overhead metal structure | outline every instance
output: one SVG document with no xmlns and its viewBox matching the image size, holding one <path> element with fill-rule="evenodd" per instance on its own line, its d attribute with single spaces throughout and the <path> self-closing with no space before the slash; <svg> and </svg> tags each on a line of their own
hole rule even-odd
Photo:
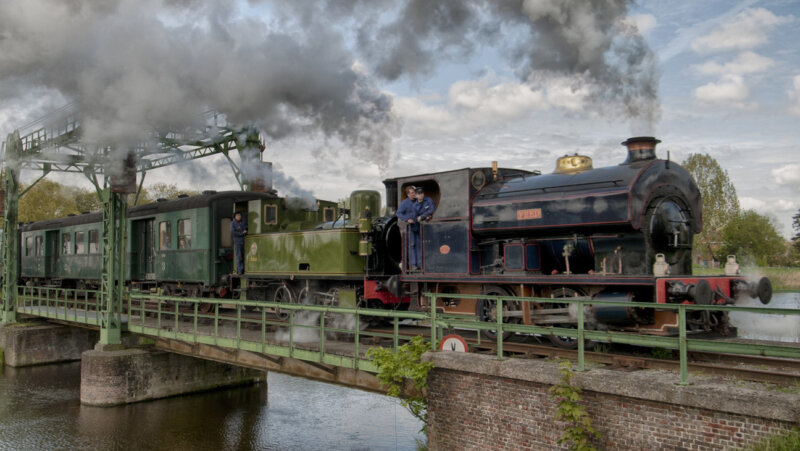
<svg viewBox="0 0 800 451">
<path fill-rule="evenodd" d="M 138 198 L 147 171 L 222 153 L 228 161 L 241 188 L 245 191 L 259 180 L 243 177 L 241 168 L 252 168 L 261 163 L 260 155 L 264 147 L 255 128 L 237 128 L 229 125 L 225 117 L 214 112 L 206 113 L 203 127 L 178 131 L 147 132 L 140 143 L 125 148 L 115 147 L 114 143 L 101 145 L 84 142 L 79 111 L 71 104 L 50 115 L 11 133 L 2 146 L 4 200 L 3 245 L 3 297 L 2 320 L 5 324 L 16 322 L 15 312 L 19 258 L 18 221 L 17 211 L 19 198 L 29 189 L 50 172 L 80 173 L 85 175 L 94 185 L 103 204 L 103 233 L 101 293 L 101 344 L 120 344 L 121 316 L 124 282 L 127 227 L 127 196 L 133 193 Z M 19 176 L 21 170 L 39 171 L 42 175 L 20 193 Z M 239 151 L 241 165 L 237 166 L 230 155 L 230 151 Z M 141 174 L 138 188 L 136 182 L 137 172 Z"/>
</svg>

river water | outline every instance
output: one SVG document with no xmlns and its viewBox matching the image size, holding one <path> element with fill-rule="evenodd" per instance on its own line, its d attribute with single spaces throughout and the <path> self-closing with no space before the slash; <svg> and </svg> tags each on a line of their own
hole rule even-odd
<svg viewBox="0 0 800 451">
<path fill-rule="evenodd" d="M 393 398 L 374 393 L 273 373 L 269 373 L 268 384 L 224 390 L 108 408 L 81 406 L 79 400 L 80 362 L 17 369 L 6 367 L 0 370 L 0 450 L 45 450 L 80 449 L 103 450 L 250 450 L 415 450 L 417 441 L 424 438 L 418 431 L 422 424 L 412 416 Z"/>
</svg>

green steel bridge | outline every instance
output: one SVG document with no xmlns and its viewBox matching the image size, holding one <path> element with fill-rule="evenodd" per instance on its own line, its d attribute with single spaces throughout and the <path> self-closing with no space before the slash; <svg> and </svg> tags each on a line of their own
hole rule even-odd
<svg viewBox="0 0 800 451">
<path fill-rule="evenodd" d="M 735 342 L 702 338 L 687 331 L 686 313 L 711 310 L 800 317 L 800 310 L 757 307 L 709 306 L 678 304 L 643 304 L 641 308 L 676 309 L 679 315 L 679 334 L 675 336 L 652 336 L 629 332 L 588 330 L 579 314 L 578 329 L 572 328 L 527 325 L 498 321 L 482 322 L 472 316 L 443 315 L 434 309 L 424 312 L 403 311 L 219 299 L 162 296 L 155 293 L 139 293 L 125 290 L 121 319 L 121 331 L 152 339 L 157 349 L 249 367 L 282 372 L 372 389 L 379 389 L 363 377 L 378 370 L 365 353 L 372 346 L 397 347 L 416 335 L 425 334 L 433 351 L 445 333 L 476 335 L 475 331 L 491 331 L 497 358 L 507 358 L 502 337 L 508 333 L 576 338 L 578 346 L 576 370 L 583 371 L 586 366 L 586 341 L 635 345 L 677 350 L 680 357 L 680 374 L 676 374 L 676 384 L 689 384 L 688 353 L 694 351 L 800 359 L 800 346 L 795 343 Z M 21 287 L 14 306 L 18 313 L 78 326 L 100 329 L 107 323 L 99 292 L 55 288 Z M 507 302 L 552 302 L 552 299 L 479 295 L 502 305 Z M 615 305 L 615 301 L 601 301 L 584 298 L 558 299 L 584 309 L 594 305 Z M 427 294 L 432 304 L 439 297 L 473 298 L 477 295 Z M 368 329 L 367 324 L 381 321 L 386 327 Z"/>
</svg>

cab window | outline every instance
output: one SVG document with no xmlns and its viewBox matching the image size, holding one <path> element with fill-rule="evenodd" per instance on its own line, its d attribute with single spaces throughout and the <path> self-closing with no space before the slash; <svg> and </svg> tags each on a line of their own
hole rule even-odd
<svg viewBox="0 0 800 451">
<path fill-rule="evenodd" d="M 264 205 L 264 225 L 274 225 L 278 223 L 277 205 Z"/>
<path fill-rule="evenodd" d="M 326 207 L 325 209 L 324 207 L 324 221 L 327 222 L 331 222 L 335 220 L 335 209 L 330 207 Z"/>
<path fill-rule="evenodd" d="M 231 218 L 222 218 L 220 226 L 220 247 L 232 247 L 232 235 L 230 230 Z"/>
<path fill-rule="evenodd" d="M 36 236 L 35 239 L 35 255 L 38 256 L 43 256 L 44 254 L 43 237 L 41 236 Z"/>
<path fill-rule="evenodd" d="M 85 232 L 75 232 L 75 254 L 82 254 L 86 253 Z"/>
<path fill-rule="evenodd" d="M 33 237 L 27 237 L 25 241 L 25 254 L 26 256 L 30 256 L 34 255 L 34 242 Z"/>
</svg>

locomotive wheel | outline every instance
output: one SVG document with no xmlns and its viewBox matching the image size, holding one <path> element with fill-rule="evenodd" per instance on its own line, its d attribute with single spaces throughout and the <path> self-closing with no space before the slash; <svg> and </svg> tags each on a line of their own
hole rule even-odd
<svg viewBox="0 0 800 451">
<path fill-rule="evenodd" d="M 577 338 L 566 336 L 559 336 L 550 334 L 548 338 L 553 344 L 559 347 L 572 350 L 578 348 L 578 342 Z M 579 296 L 582 294 L 576 290 L 569 288 L 560 288 L 552 292 L 552 298 L 570 298 Z M 569 304 L 557 303 L 546 303 L 541 306 L 546 309 L 559 308 L 563 308 L 569 306 Z M 576 324 L 568 323 L 563 324 L 550 324 L 550 326 L 562 328 L 577 328 Z M 586 340 L 585 344 L 587 349 L 589 348 L 590 341 Z M 583 312 L 578 313 L 583 315 Z"/>
<path fill-rule="evenodd" d="M 478 299 L 476 303 L 476 315 L 481 322 L 497 322 L 496 311 L 496 301 L 488 299 Z M 512 296 L 512 292 L 501 286 L 488 285 L 483 287 L 482 291 L 484 295 L 503 296 Z M 510 302 L 503 302 L 503 313 L 521 309 L 519 302 L 514 301 Z M 496 339 L 497 335 L 497 330 L 482 330 L 484 336 L 490 339 Z M 502 322 L 511 324 L 521 322 L 521 317 L 512 317 L 508 318 L 504 318 Z M 502 338 L 505 340 L 513 333 L 511 332 L 504 332 Z"/>
<path fill-rule="evenodd" d="M 297 298 L 295 296 L 291 288 L 287 285 L 282 285 L 276 289 L 273 299 L 273 302 L 277 303 L 292 304 L 296 303 Z M 287 320 L 289 317 L 289 310 L 281 310 L 279 306 L 275 308 L 275 313 L 279 319 L 283 320 Z"/>
</svg>

